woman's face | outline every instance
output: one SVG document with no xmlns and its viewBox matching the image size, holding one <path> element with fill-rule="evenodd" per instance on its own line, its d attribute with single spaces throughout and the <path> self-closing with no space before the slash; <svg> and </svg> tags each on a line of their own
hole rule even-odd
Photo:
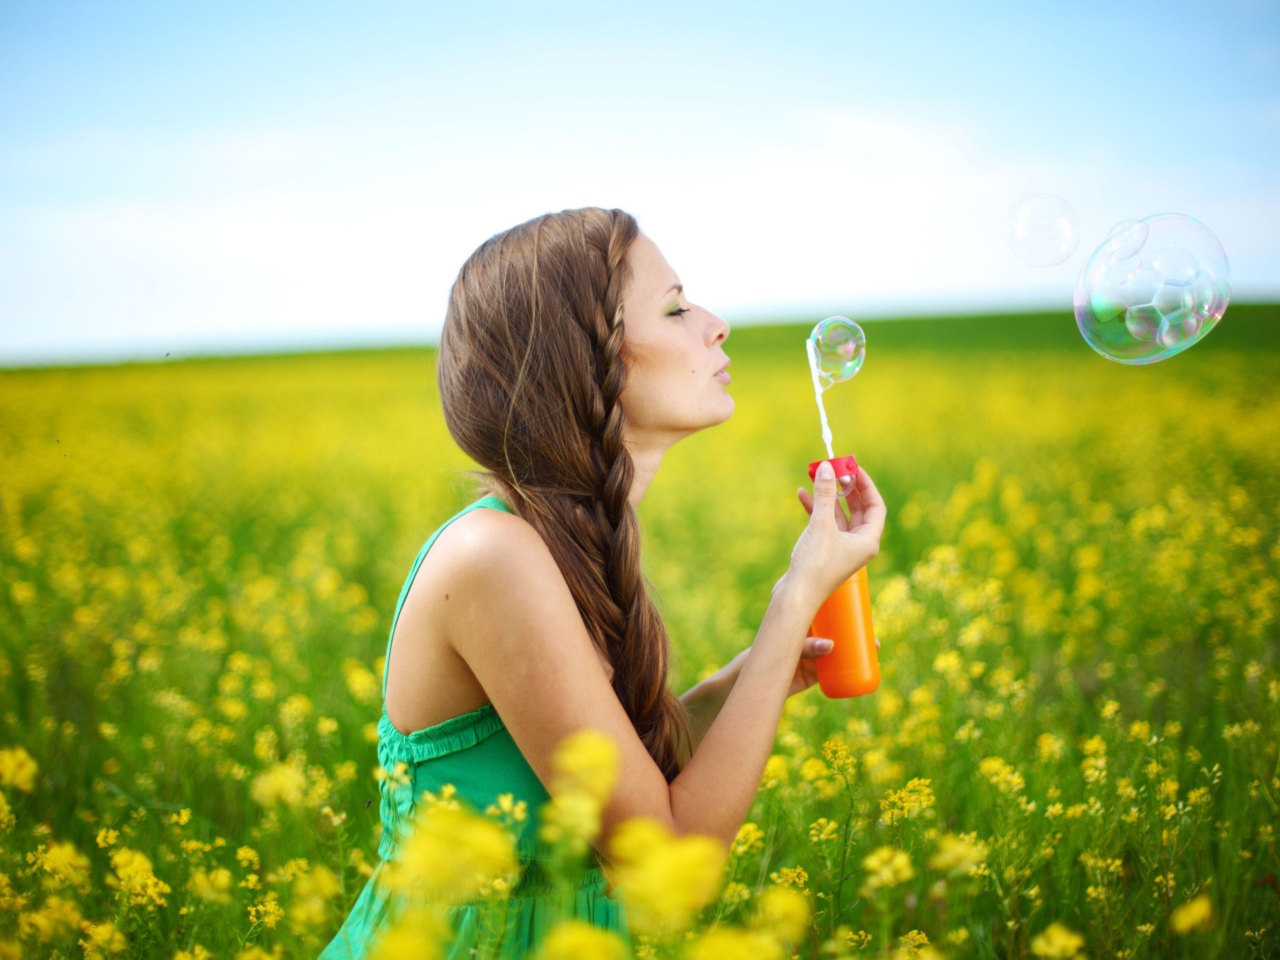
<svg viewBox="0 0 1280 960">
<path fill-rule="evenodd" d="M 628 253 L 632 281 L 623 301 L 624 346 L 629 376 L 621 398 L 631 439 L 669 445 L 684 436 L 726 420 L 734 410 L 734 400 L 727 394 L 729 358 L 721 347 L 730 332 L 727 322 L 685 298 L 680 280 L 651 239 L 641 233 Z"/>
</svg>

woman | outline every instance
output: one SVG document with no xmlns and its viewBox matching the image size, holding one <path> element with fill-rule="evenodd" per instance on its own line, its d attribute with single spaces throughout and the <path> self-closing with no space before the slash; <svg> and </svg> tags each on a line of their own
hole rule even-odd
<svg viewBox="0 0 1280 960">
<path fill-rule="evenodd" d="M 629 214 L 588 207 L 539 217 L 489 239 L 464 263 L 451 292 L 437 366 L 445 422 L 461 448 L 485 469 L 485 496 L 449 520 L 423 547 L 400 595 L 388 648 L 379 749 L 384 768 L 407 763 L 414 796 L 450 783 L 478 810 L 509 792 L 535 810 L 547 797 L 552 755 L 559 740 L 584 727 L 606 732 L 620 750 L 620 779 L 604 812 L 596 852 L 603 859 L 610 834 L 623 820 L 642 815 L 661 819 L 677 832 L 710 835 L 728 847 L 751 806 L 787 698 L 816 682 L 814 659 L 831 649 L 830 641 L 805 637 L 820 602 L 877 553 L 886 511 L 872 480 L 862 471 L 843 512 L 829 464 L 819 471 L 813 494 L 797 491 L 810 516 L 751 647 L 677 699 L 666 687 L 670 642 L 642 579 L 636 509 L 669 448 L 680 439 L 731 416 L 725 322 L 687 299 L 676 274 Z M 519 957 L 541 939 L 552 915 L 540 898 L 534 829 L 519 838 L 525 878 L 513 894 L 503 954 Z M 362 957 L 388 916 L 387 903 L 371 880 L 324 957 Z M 624 914 L 597 865 L 574 893 L 574 915 L 625 935 Z M 454 956 L 466 956 L 476 937 L 475 906 L 453 907 Z M 383 857 L 394 853 L 393 822 L 411 812 L 383 783 Z"/>
</svg>

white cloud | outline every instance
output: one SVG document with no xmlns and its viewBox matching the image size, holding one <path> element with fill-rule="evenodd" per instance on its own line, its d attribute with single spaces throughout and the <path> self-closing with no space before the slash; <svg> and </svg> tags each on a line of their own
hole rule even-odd
<svg viewBox="0 0 1280 960">
<path fill-rule="evenodd" d="M 480 151 L 466 143 L 416 141 L 401 131 L 366 131 L 345 138 L 294 130 L 213 132 L 174 141 L 114 136 L 10 153 L 5 163 L 73 167 L 86 161 L 129 169 L 133 186 L 118 199 L 54 207 L 32 202 L 0 228 L 0 354 L 14 359 L 91 351 L 114 341 L 157 356 L 171 345 L 279 341 L 425 340 L 439 328 L 449 285 L 464 258 L 487 235 L 545 210 L 598 202 L 631 209 L 662 247 L 695 299 L 734 318 L 832 307 L 866 315 L 1024 303 L 1068 305 L 1075 272 L 1112 222 L 1195 201 L 1207 206 L 1215 195 L 1172 174 L 1157 179 L 1121 156 L 1083 164 L 1002 155 L 963 128 L 902 115 L 811 107 L 750 143 L 700 143 L 695 135 L 676 152 L 607 138 L 529 140 L 505 150 Z M 1003 240 L 1008 210 L 1024 194 L 1056 192 L 1077 204 L 1083 222 L 1081 249 L 1061 267 L 1038 271 L 1015 260 Z M 1255 245 L 1263 277 L 1280 274 L 1280 251 L 1254 228 L 1259 210 L 1220 205 L 1219 235 Z M 139 185 L 151 177 L 167 185 L 153 197 Z"/>
</svg>

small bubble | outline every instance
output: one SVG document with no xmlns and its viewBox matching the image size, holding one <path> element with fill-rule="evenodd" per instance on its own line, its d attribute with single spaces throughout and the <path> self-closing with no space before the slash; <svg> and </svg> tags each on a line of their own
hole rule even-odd
<svg viewBox="0 0 1280 960">
<path fill-rule="evenodd" d="M 809 338 L 814 344 L 818 361 L 818 370 L 825 389 L 834 383 L 848 380 L 858 373 L 864 363 L 866 339 L 862 328 L 855 322 L 843 317 L 832 317 L 822 321 L 813 328 Z"/>
<path fill-rule="evenodd" d="M 1079 219 L 1073 207 L 1066 201 L 1056 195 L 1040 193 L 1026 197 L 1014 206 L 1009 218 L 1006 238 L 1012 252 L 1023 262 L 1036 267 L 1049 267 L 1062 263 L 1074 253 L 1079 243 Z"/>
<path fill-rule="evenodd" d="M 1110 232 L 1108 239 L 1112 246 L 1112 259 L 1116 261 L 1128 260 L 1141 250 L 1145 244 L 1149 233 L 1149 227 L 1141 220 L 1125 220 L 1117 223 Z"/>
</svg>

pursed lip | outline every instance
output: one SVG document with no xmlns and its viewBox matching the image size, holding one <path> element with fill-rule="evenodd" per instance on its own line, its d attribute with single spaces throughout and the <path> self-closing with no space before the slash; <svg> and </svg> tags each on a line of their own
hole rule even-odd
<svg viewBox="0 0 1280 960">
<path fill-rule="evenodd" d="M 726 361 L 726 363 L 719 368 L 713 376 L 717 379 L 720 379 L 727 383 L 731 381 L 731 377 L 727 371 L 731 361 Z"/>
</svg>

